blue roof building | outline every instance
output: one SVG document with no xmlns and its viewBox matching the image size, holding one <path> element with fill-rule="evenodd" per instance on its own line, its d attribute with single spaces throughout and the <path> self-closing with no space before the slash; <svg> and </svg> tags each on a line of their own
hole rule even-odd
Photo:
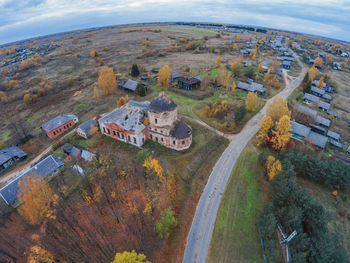
<svg viewBox="0 0 350 263">
<path fill-rule="evenodd" d="M 43 178 L 56 174 L 64 167 L 64 163 L 60 159 L 53 156 L 54 155 L 50 155 L 45 158 L 17 177 L 0 189 L 0 195 L 3 199 L 7 205 L 17 206 L 18 200 L 17 195 L 19 191 L 19 187 L 18 184 L 20 180 L 27 176 L 31 176 L 35 174 Z"/>
<path fill-rule="evenodd" d="M 7 147 L 0 150 L 0 172 L 5 169 L 13 165 L 16 161 L 24 159 L 28 155 L 21 150 L 17 147 L 13 146 L 14 147 Z"/>
</svg>

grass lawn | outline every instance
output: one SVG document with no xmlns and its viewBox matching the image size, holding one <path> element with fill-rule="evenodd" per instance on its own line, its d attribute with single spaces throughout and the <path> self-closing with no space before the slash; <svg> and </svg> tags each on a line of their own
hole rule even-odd
<svg viewBox="0 0 350 263">
<path fill-rule="evenodd" d="M 208 261 L 209 263 L 230 262 L 263 262 L 261 246 L 257 230 L 257 223 L 260 212 L 262 209 L 265 201 L 264 192 L 265 183 L 262 169 L 258 163 L 258 153 L 255 147 L 250 143 L 240 156 L 235 165 L 231 175 L 221 202 L 218 212 L 210 248 Z"/>
<path fill-rule="evenodd" d="M 298 77 L 301 71 L 301 68 L 299 64 L 295 59 L 292 63 L 291 68 L 288 72 L 288 76 L 289 75 L 293 77 Z"/>
<path fill-rule="evenodd" d="M 205 36 L 211 37 L 209 36 L 215 36 L 217 33 L 213 31 L 209 30 L 196 28 L 194 27 L 189 27 L 181 26 L 179 27 L 163 27 L 162 29 L 165 31 L 170 32 L 183 33 L 192 35 L 193 37 L 202 38 Z"/>
<path fill-rule="evenodd" d="M 6 141 L 10 138 L 11 131 L 10 130 L 6 130 L 2 133 L 1 137 L 1 141 L 5 142 Z"/>
</svg>

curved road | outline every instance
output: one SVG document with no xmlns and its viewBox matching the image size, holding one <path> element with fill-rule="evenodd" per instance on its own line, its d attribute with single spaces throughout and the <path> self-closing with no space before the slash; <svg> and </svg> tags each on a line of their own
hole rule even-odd
<svg viewBox="0 0 350 263">
<path fill-rule="evenodd" d="M 236 161 L 244 148 L 254 135 L 258 132 L 261 120 L 266 116 L 266 106 L 268 102 L 274 100 L 271 97 L 267 102 L 262 110 L 255 115 L 245 126 L 240 133 L 232 136 L 231 138 L 231 142 L 215 165 L 202 194 L 196 209 L 192 224 L 187 240 L 183 262 L 184 263 L 206 263 L 210 243 L 218 209 L 220 204 L 221 198 L 223 194 L 229 177 Z M 302 69 L 302 71 L 298 77 L 292 82 L 287 80 L 287 76 L 285 71 L 283 72 L 286 83 L 286 88 L 276 95 L 286 98 L 292 93 L 294 89 L 300 85 L 306 72 L 306 68 L 293 51 L 293 56 L 295 57 Z"/>
</svg>

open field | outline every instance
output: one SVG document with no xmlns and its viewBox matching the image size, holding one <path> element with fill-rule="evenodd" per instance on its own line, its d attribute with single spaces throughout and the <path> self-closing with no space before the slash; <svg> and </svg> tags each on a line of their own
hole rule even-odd
<svg viewBox="0 0 350 263">
<path fill-rule="evenodd" d="M 243 262 L 258 263 L 263 262 L 262 249 L 257 230 L 257 221 L 266 199 L 264 192 L 266 191 L 266 182 L 263 175 L 263 170 L 258 163 L 258 153 L 254 145 L 250 143 L 236 162 L 228 183 L 219 208 L 217 216 L 210 249 L 208 263 L 239 262 Z"/>
</svg>

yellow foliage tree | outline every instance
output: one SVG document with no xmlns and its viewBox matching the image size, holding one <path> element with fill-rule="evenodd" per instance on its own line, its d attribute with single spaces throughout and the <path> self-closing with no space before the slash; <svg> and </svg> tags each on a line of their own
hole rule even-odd
<svg viewBox="0 0 350 263">
<path fill-rule="evenodd" d="M 236 88 L 236 84 L 234 80 L 232 83 L 231 91 L 234 92 Z"/>
<path fill-rule="evenodd" d="M 259 72 L 261 73 L 263 69 L 263 68 L 262 64 L 259 64 L 258 69 Z"/>
<path fill-rule="evenodd" d="M 318 57 L 314 60 L 314 65 L 317 66 L 322 66 L 323 64 L 324 63 L 322 58 Z"/>
<path fill-rule="evenodd" d="M 97 53 L 95 49 L 93 48 L 92 47 L 90 54 L 90 55 L 92 58 L 96 57 Z"/>
<path fill-rule="evenodd" d="M 158 73 L 158 86 L 166 88 L 168 88 L 170 80 L 171 70 L 171 68 L 167 65 L 166 65 L 160 69 Z"/>
<path fill-rule="evenodd" d="M 249 92 L 246 99 L 245 105 L 247 110 L 250 111 L 255 111 L 258 105 L 258 98 L 257 93 L 251 92 Z"/>
<path fill-rule="evenodd" d="M 0 142 L 0 150 L 6 147 L 6 145 L 2 142 Z"/>
<path fill-rule="evenodd" d="M 273 126 L 273 121 L 271 117 L 270 116 L 266 116 L 262 121 L 260 125 L 259 131 L 257 136 L 256 137 L 258 146 L 262 144 L 262 143 L 266 141 L 266 140 L 269 136 L 269 132 L 270 130 Z"/>
<path fill-rule="evenodd" d="M 191 48 L 191 42 L 189 42 L 187 43 L 185 48 L 188 50 L 192 49 Z"/>
<path fill-rule="evenodd" d="M 144 124 L 145 126 L 149 125 L 149 121 L 148 117 L 145 117 L 144 120 Z"/>
<path fill-rule="evenodd" d="M 93 97 L 94 100 L 99 100 L 100 98 L 100 94 L 98 89 L 97 86 L 94 86 Z"/>
<path fill-rule="evenodd" d="M 116 253 L 114 260 L 110 263 L 151 263 L 151 262 L 146 260 L 146 256 L 143 254 L 137 254 L 133 249 L 131 252 L 125 251 L 122 253 Z"/>
<path fill-rule="evenodd" d="M 318 73 L 318 69 L 314 66 L 313 66 L 308 70 L 309 76 L 310 81 L 313 81 L 317 75 Z"/>
<path fill-rule="evenodd" d="M 333 62 L 333 55 L 332 54 L 328 54 L 326 58 L 326 62 L 329 64 L 332 64 Z"/>
<path fill-rule="evenodd" d="M 280 150 L 284 148 L 287 144 L 290 139 L 291 133 L 291 127 L 290 120 L 290 116 L 286 115 L 283 115 L 278 122 L 276 129 L 276 130 L 273 131 L 273 136 L 272 140 L 273 144 L 273 148 L 276 150 Z"/>
<path fill-rule="evenodd" d="M 54 211 L 51 206 L 56 203 L 59 197 L 53 193 L 50 187 L 44 179 L 37 175 L 33 174 L 22 179 L 18 182 L 19 188 L 18 200 L 22 204 L 17 211 L 31 224 L 35 225 L 40 224 L 45 217 L 54 218 Z"/>
<path fill-rule="evenodd" d="M 278 172 L 282 171 L 282 166 L 279 160 L 274 160 L 276 159 L 272 156 L 269 156 L 266 163 L 266 168 L 269 180 L 269 181 L 273 180 L 273 179 Z"/>
<path fill-rule="evenodd" d="M 123 97 L 122 97 L 118 100 L 117 107 L 120 107 L 127 103 L 127 100 Z"/>
<path fill-rule="evenodd" d="M 112 93 L 115 91 L 117 83 L 115 75 L 113 68 L 109 67 L 104 67 L 99 70 L 98 84 L 100 89 L 107 95 Z"/>
<path fill-rule="evenodd" d="M 56 262 L 53 255 L 48 251 L 44 249 L 41 245 L 37 245 L 30 247 L 30 252 L 27 263 L 52 263 Z"/>
<path fill-rule="evenodd" d="M 323 89 L 324 85 L 324 77 L 322 77 L 324 76 L 320 77 L 317 87 L 320 89 Z"/>
<path fill-rule="evenodd" d="M 153 170 L 158 177 L 163 178 L 163 169 L 161 165 L 159 164 L 158 160 L 151 157 L 150 157 L 144 161 L 143 166 L 144 167 L 145 167 L 147 171 L 152 172 Z"/>
<path fill-rule="evenodd" d="M 24 102 L 28 104 L 29 103 L 32 101 L 31 95 L 28 93 L 24 95 L 23 100 Z"/>
<path fill-rule="evenodd" d="M 241 55 L 243 54 L 239 55 L 238 60 L 238 62 L 242 63 L 244 59 L 243 55 Z"/>
<path fill-rule="evenodd" d="M 237 44 L 233 44 L 233 50 L 237 50 Z"/>
<path fill-rule="evenodd" d="M 222 59 L 221 56 L 218 56 L 217 58 L 216 65 L 218 68 L 221 64 Z"/>
<path fill-rule="evenodd" d="M 279 96 L 277 96 L 272 101 L 267 104 L 267 107 L 266 112 L 268 116 L 270 116 L 273 122 L 278 121 L 281 117 L 285 115 L 290 116 L 291 114 L 290 110 L 288 109 L 287 100 Z"/>
</svg>

